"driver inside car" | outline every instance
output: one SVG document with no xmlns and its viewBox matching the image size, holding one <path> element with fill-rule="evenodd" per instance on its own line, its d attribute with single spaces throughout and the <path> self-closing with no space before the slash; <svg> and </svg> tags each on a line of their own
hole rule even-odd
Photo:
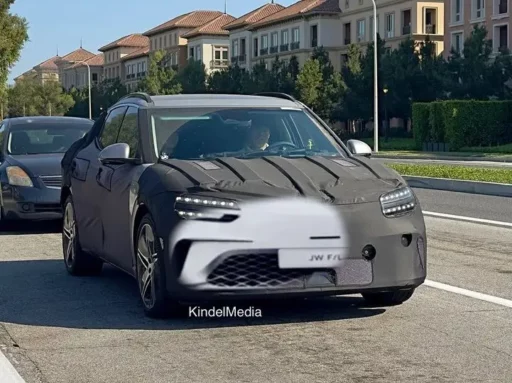
<svg viewBox="0 0 512 383">
<path fill-rule="evenodd" d="M 246 145 L 246 150 L 253 151 L 265 150 L 269 145 L 270 131 L 269 127 L 259 122 L 252 125 L 248 132 L 248 139 Z"/>
</svg>

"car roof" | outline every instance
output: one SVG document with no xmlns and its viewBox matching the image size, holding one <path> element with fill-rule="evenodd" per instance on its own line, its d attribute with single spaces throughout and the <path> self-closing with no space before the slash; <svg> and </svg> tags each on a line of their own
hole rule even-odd
<svg viewBox="0 0 512 383">
<path fill-rule="evenodd" d="M 115 106 L 117 106 L 128 103 L 133 103 L 151 108 L 174 107 L 182 108 L 225 107 L 243 107 L 266 108 L 303 108 L 300 104 L 292 99 L 288 99 L 277 97 L 254 95 L 224 94 L 187 94 L 150 96 L 142 93 L 131 94 L 118 101 Z"/>
<path fill-rule="evenodd" d="M 34 122 L 43 123 L 49 123 L 53 124 L 74 122 L 79 123 L 88 123 L 92 125 L 95 121 L 85 118 L 76 117 L 58 116 L 30 116 L 26 117 L 17 117 L 9 118 L 9 125 L 12 126 L 20 125 Z"/>
</svg>

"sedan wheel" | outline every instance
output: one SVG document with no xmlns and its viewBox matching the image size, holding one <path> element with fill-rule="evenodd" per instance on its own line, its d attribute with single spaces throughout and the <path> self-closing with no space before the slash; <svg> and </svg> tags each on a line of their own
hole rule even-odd
<svg viewBox="0 0 512 383">
<path fill-rule="evenodd" d="M 79 243 L 77 227 L 73 201 L 71 196 L 69 196 L 65 203 L 63 225 L 62 235 L 63 255 L 66 268 L 71 275 L 96 275 L 100 273 L 102 269 L 103 263 L 101 260 L 83 251 Z"/>
<path fill-rule="evenodd" d="M 146 315 L 150 317 L 166 317 L 173 313 L 178 307 L 178 303 L 171 300 L 166 290 L 166 280 L 165 269 L 162 257 L 162 252 L 159 247 L 155 233 L 154 224 L 151 217 L 148 213 L 142 220 L 139 227 L 135 245 L 136 253 L 136 262 L 137 280 L 140 294 Z"/>
</svg>

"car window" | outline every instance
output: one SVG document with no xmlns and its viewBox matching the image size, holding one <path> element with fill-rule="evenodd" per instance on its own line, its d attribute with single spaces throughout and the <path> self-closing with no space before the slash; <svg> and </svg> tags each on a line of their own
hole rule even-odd
<svg viewBox="0 0 512 383">
<path fill-rule="evenodd" d="M 138 157 L 138 145 L 139 141 L 138 136 L 138 108 L 134 107 L 129 107 L 124 117 L 118 136 L 117 143 L 127 143 L 130 147 L 130 158 Z"/>
<path fill-rule="evenodd" d="M 112 144 L 116 143 L 118 135 L 127 107 L 120 107 L 112 110 L 106 120 L 102 131 L 98 139 L 102 149 Z"/>
<path fill-rule="evenodd" d="M 156 145 L 157 155 L 161 158 L 196 159 L 225 156 L 246 157 L 261 157 L 275 155 L 290 157 L 311 155 L 344 156 L 344 151 L 331 135 L 306 111 L 298 108 L 264 108 L 251 107 L 247 108 L 160 108 L 149 111 L 152 138 Z"/>
<path fill-rule="evenodd" d="M 3 140 L 7 140 L 6 152 L 11 155 L 32 155 L 54 153 L 65 153 L 73 143 L 85 136 L 91 129 L 93 122 L 88 120 L 78 120 L 64 119 L 55 121 L 51 120 L 42 121 L 36 119 L 32 120 L 28 119 L 24 122 L 19 122 L 10 126 L 9 133 Z"/>
</svg>

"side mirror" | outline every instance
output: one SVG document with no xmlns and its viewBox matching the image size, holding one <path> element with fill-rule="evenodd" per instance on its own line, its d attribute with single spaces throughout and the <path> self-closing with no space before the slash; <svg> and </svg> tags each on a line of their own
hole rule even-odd
<svg viewBox="0 0 512 383">
<path fill-rule="evenodd" d="M 134 158 L 130 158 L 130 148 L 128 144 L 124 143 L 117 143 L 108 146 L 101 151 L 99 155 L 99 160 L 103 165 L 112 164 L 125 164 L 130 163 L 135 164 L 140 163 L 140 160 Z"/>
<path fill-rule="evenodd" d="M 371 147 L 364 142 L 359 140 L 352 139 L 347 141 L 347 146 L 353 155 L 369 157 L 372 155 L 372 151 Z"/>
</svg>

